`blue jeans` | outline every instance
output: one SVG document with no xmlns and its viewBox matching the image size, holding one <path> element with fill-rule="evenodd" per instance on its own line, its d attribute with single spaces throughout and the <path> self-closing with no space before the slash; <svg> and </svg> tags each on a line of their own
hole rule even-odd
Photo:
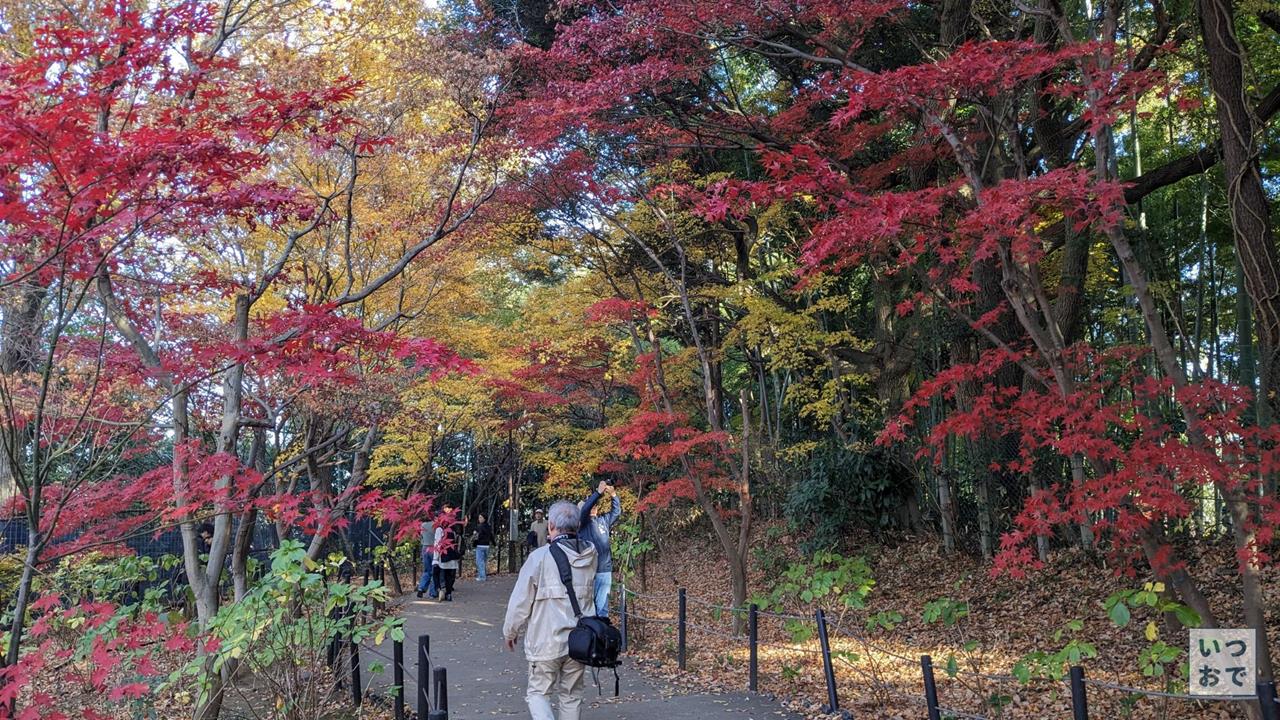
<svg viewBox="0 0 1280 720">
<path fill-rule="evenodd" d="M 477 567 L 477 581 L 486 581 L 487 561 L 489 550 L 489 546 L 479 545 L 475 549 L 475 559 Z"/>
<path fill-rule="evenodd" d="M 594 598 L 595 612 L 596 616 L 607 618 L 609 613 L 609 595 L 611 591 L 612 581 L 612 572 L 597 572 L 595 576 L 594 585 Z"/>
<path fill-rule="evenodd" d="M 437 583 L 433 565 L 433 553 L 423 553 L 424 572 L 417 586 L 417 591 L 426 593 L 433 598 L 438 597 Z"/>
</svg>

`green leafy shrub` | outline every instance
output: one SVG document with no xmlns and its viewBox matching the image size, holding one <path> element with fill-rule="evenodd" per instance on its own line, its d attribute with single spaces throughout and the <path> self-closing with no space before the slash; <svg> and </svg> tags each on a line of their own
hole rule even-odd
<svg viewBox="0 0 1280 720">
<path fill-rule="evenodd" d="M 926 603 L 923 610 L 922 617 L 925 623 L 940 623 L 947 627 L 954 627 L 959 621 L 968 616 L 969 608 L 967 603 L 956 601 L 948 597 L 942 597 Z"/>
<path fill-rule="evenodd" d="M 1079 637 L 1085 624 L 1080 620 L 1074 618 L 1052 635 L 1055 644 L 1063 643 L 1058 649 L 1053 651 L 1036 651 L 1025 655 L 1014 664 L 1012 673 L 1023 685 L 1035 679 L 1042 679 L 1060 681 L 1065 678 L 1070 666 L 1080 664 L 1083 660 L 1098 657 L 1097 647 Z"/>
<path fill-rule="evenodd" d="M 805 474 L 791 483 L 783 508 L 793 527 L 813 530 L 807 545 L 810 549 L 839 547 L 840 541 L 855 527 L 884 528 L 895 524 L 905 488 L 913 487 L 902 468 L 890 460 L 880 449 L 856 450 L 834 444 L 817 447 L 806 461 L 799 465 Z"/>
<path fill-rule="evenodd" d="M 807 604 L 835 601 L 847 609 L 864 609 L 866 599 L 875 584 L 870 567 L 862 556 L 843 556 L 833 552 L 817 552 L 809 561 L 791 564 L 782 574 L 777 584 L 765 595 L 757 597 L 752 601 L 764 608 L 783 609 L 789 604 L 797 601 Z"/>
<path fill-rule="evenodd" d="M 325 670 L 331 641 L 382 643 L 386 637 L 403 641 L 404 635 L 401 618 L 374 618 L 375 606 L 388 600 L 387 588 L 377 581 L 364 585 L 326 580 L 337 576 L 341 558 L 336 555 L 321 563 L 308 560 L 302 543 L 290 540 L 272 554 L 270 568 L 239 602 L 223 606 L 211 622 L 208 630 L 217 647 L 208 658 L 196 658 L 175 676 L 199 677 L 202 663 L 211 662 L 213 671 L 231 675 L 233 684 L 243 677 L 257 686 L 269 686 L 275 696 L 274 707 L 263 710 L 262 716 L 282 720 L 297 720 L 323 717 L 338 690 L 332 676 Z"/>
<path fill-rule="evenodd" d="M 74 604 L 84 601 L 110 602 L 128 606 L 139 605 L 151 609 L 158 609 L 164 590 L 156 584 L 161 572 L 167 572 L 177 567 L 181 561 L 176 555 L 165 555 L 158 558 L 138 555 L 114 556 L 95 551 L 71 555 L 61 559 L 51 574 L 41 580 L 40 587 L 56 590 L 67 602 Z M 138 588 L 145 588 L 145 593 L 138 595 Z"/>
<path fill-rule="evenodd" d="M 640 557 L 654 548 L 654 542 L 642 537 L 642 530 L 638 521 L 634 519 L 625 519 L 615 525 L 611 535 L 611 547 L 615 572 L 619 572 L 625 577 L 632 577 Z"/>
<path fill-rule="evenodd" d="M 1104 601 L 1103 606 L 1112 622 L 1119 627 L 1126 627 L 1131 620 L 1133 609 L 1143 610 L 1152 615 L 1174 616 L 1183 626 L 1190 628 L 1199 627 L 1201 619 L 1198 613 L 1191 608 L 1166 597 L 1164 584 L 1159 582 L 1147 582 L 1139 589 L 1128 589 L 1113 593 Z M 1138 665 L 1141 672 L 1147 677 L 1168 677 L 1167 666 L 1178 662 L 1184 653 L 1181 649 L 1167 644 L 1160 639 L 1160 629 L 1155 619 L 1148 619 L 1142 632 L 1149 645 L 1139 654 Z M 1185 664 L 1179 663 L 1177 667 L 1178 674 L 1185 678 L 1186 674 Z"/>
</svg>

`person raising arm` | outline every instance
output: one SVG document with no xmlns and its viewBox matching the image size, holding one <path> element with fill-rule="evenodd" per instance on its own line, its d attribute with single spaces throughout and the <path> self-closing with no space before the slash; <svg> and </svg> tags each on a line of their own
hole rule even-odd
<svg viewBox="0 0 1280 720">
<path fill-rule="evenodd" d="M 580 525 L 579 536 L 583 539 L 588 540 L 595 546 L 597 557 L 597 567 L 593 594 L 595 613 L 598 617 L 608 618 L 609 610 L 609 598 L 612 584 L 611 529 L 621 516 L 621 503 L 613 486 L 604 481 L 600 481 L 596 489 L 580 506 Z M 607 495 L 610 497 L 610 509 L 602 514 L 599 510 L 599 501 Z"/>
</svg>

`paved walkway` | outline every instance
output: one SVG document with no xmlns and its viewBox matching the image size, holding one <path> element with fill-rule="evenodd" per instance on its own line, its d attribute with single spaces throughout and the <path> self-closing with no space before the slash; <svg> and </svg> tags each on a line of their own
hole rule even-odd
<svg viewBox="0 0 1280 720">
<path fill-rule="evenodd" d="M 460 579 L 451 604 L 416 599 L 412 593 L 402 598 L 401 614 L 405 618 L 406 642 L 406 697 L 411 712 L 416 694 L 416 639 L 419 634 L 429 634 L 433 662 L 448 669 L 450 719 L 455 720 L 529 717 L 525 702 L 526 666 L 521 647 L 513 654 L 502 649 L 501 626 L 514 575 L 491 576 L 486 583 Z M 620 698 L 612 697 L 613 673 L 604 670 L 599 677 L 604 696 L 600 696 L 588 675 L 587 695 L 582 720 L 701 720 L 709 718 L 733 718 L 737 720 L 794 720 L 798 717 L 763 698 L 746 694 L 679 694 L 656 681 L 641 676 L 624 657 Z M 391 685 L 390 662 L 381 675 L 366 675 L 374 689 Z M 388 658 L 391 654 L 390 640 L 379 650 Z M 366 664 L 378 661 L 378 657 L 364 660 Z"/>
</svg>

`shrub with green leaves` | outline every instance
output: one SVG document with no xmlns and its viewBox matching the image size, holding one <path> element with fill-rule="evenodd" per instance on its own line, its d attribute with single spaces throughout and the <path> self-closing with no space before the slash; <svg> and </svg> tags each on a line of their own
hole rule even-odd
<svg viewBox="0 0 1280 720">
<path fill-rule="evenodd" d="M 262 710 L 262 716 L 280 720 L 297 720 L 321 717 L 338 691 L 332 675 L 327 670 L 327 656 L 331 642 L 338 637 L 344 649 L 352 642 L 381 644 L 386 637 L 403 641 L 402 619 L 389 617 L 375 618 L 375 604 L 387 601 L 387 589 L 379 582 L 361 585 L 327 579 L 339 577 L 340 557 L 334 556 L 322 562 L 310 561 L 301 542 L 289 540 L 272 554 L 270 569 L 239 602 L 222 607 L 207 629 L 216 646 L 209 658 L 192 660 L 178 675 L 197 677 L 202 662 L 211 662 L 214 670 L 230 676 L 232 683 L 246 683 L 269 690 L 274 697 L 273 707 Z"/>
<path fill-rule="evenodd" d="M 641 527 L 639 522 L 633 519 L 626 519 L 616 524 L 611 535 L 611 547 L 615 573 L 628 577 L 632 576 L 636 564 L 641 556 L 655 547 L 653 542 L 642 537 Z"/>
<path fill-rule="evenodd" d="M 843 556 L 834 552 L 822 551 L 817 553 L 808 561 L 791 564 L 782 574 L 777 584 L 765 595 L 756 597 L 753 601 L 762 608 L 785 609 L 788 603 L 801 602 L 807 604 L 836 602 L 845 608 L 860 609 L 865 607 L 867 597 L 875 585 L 870 566 L 862 556 Z"/>
<path fill-rule="evenodd" d="M 813 449 L 804 463 L 796 465 L 784 505 L 784 512 L 793 528 L 803 528 L 812 532 L 805 546 L 811 549 L 839 547 L 852 528 L 865 527 L 878 529 L 896 525 L 897 511 L 901 508 L 904 489 L 911 487 L 911 481 L 899 463 L 895 463 L 886 453 L 872 445 L 851 448 L 837 443 L 823 443 Z M 868 429 L 855 431 L 862 436 Z"/>
<path fill-rule="evenodd" d="M 969 614 L 969 608 L 967 603 L 954 600 L 948 597 L 942 597 L 926 603 L 923 609 L 922 618 L 926 623 L 940 623 L 947 627 L 952 627 Z"/>
<path fill-rule="evenodd" d="M 162 590 L 154 586 L 162 571 L 168 572 L 178 566 L 181 559 L 173 555 L 165 555 L 159 558 L 139 555 L 112 556 L 97 551 L 67 556 L 59 561 L 56 568 L 42 585 L 54 589 L 70 603 L 93 601 L 129 604 L 131 600 L 148 605 L 158 602 Z M 133 597 L 138 587 L 147 587 L 146 597 Z"/>
<path fill-rule="evenodd" d="M 1060 681 L 1067 675 L 1069 667 L 1099 656 L 1096 647 L 1079 636 L 1085 626 L 1082 620 L 1073 619 L 1053 634 L 1053 642 L 1060 645 L 1055 651 L 1036 651 L 1026 654 L 1013 665 L 1012 673 L 1021 683 L 1026 684 L 1035 679 Z"/>
<path fill-rule="evenodd" d="M 1159 582 L 1148 582 L 1140 589 L 1128 589 L 1113 593 L 1104 601 L 1103 606 L 1112 622 L 1119 627 L 1126 627 L 1131 620 L 1133 610 L 1143 610 L 1152 615 L 1171 616 L 1186 628 L 1200 627 L 1201 619 L 1198 613 L 1190 607 L 1167 598 L 1164 584 Z M 1146 622 L 1143 633 L 1148 645 L 1138 656 L 1139 669 L 1146 677 L 1168 677 L 1167 666 L 1178 662 L 1184 653 L 1180 648 L 1167 644 L 1160 639 L 1160 628 L 1153 616 Z M 1186 675 L 1185 663 L 1178 663 L 1176 670 L 1183 679 Z"/>
</svg>

